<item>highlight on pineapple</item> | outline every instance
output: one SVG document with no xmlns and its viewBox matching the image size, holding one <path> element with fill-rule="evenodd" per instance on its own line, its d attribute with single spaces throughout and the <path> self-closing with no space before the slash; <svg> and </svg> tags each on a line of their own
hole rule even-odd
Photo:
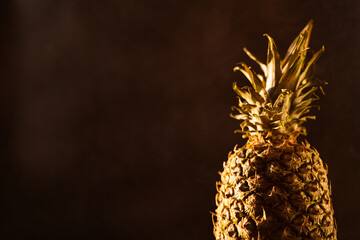
<svg viewBox="0 0 360 240">
<path fill-rule="evenodd" d="M 248 140 L 242 148 L 236 146 L 228 156 L 228 161 L 224 163 L 220 181 L 216 183 L 217 190 L 216 201 L 217 209 L 213 214 L 214 236 L 218 240 L 252 239 L 256 240 L 303 239 L 337 239 L 337 229 L 334 217 L 334 212 L 330 196 L 331 190 L 327 175 L 327 166 L 321 159 L 318 152 L 305 139 L 302 143 L 296 138 L 300 135 L 306 135 L 306 130 L 303 124 L 309 119 L 316 119 L 309 113 L 312 108 L 319 108 L 314 103 L 318 98 L 315 92 L 327 83 L 320 80 L 314 76 L 314 66 L 319 57 L 324 52 L 324 47 L 315 53 L 311 52 L 308 47 L 313 21 L 311 20 L 291 44 L 284 58 L 281 60 L 274 41 L 269 35 L 265 34 L 268 40 L 268 47 L 266 64 L 262 63 L 245 48 L 246 54 L 259 65 L 263 73 L 258 74 L 244 63 L 239 63 L 233 70 L 242 72 L 252 85 L 240 88 L 234 83 L 233 88 L 237 95 L 239 105 L 232 108 L 236 112 L 230 116 L 241 121 L 239 132 Z"/>
</svg>

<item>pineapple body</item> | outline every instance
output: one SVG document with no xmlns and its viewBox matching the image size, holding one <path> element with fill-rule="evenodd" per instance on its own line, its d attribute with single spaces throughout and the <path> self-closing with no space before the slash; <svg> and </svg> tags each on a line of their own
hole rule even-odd
<svg viewBox="0 0 360 240">
<path fill-rule="evenodd" d="M 248 51 L 244 49 L 248 56 L 260 66 L 263 74 L 259 74 L 244 63 L 239 63 L 233 70 L 242 72 L 252 85 L 239 88 L 235 82 L 233 88 L 237 95 L 239 105 L 231 107 L 236 113 L 230 115 L 234 118 L 241 121 L 240 128 L 234 132 L 240 132 L 248 140 L 244 147 L 234 149 L 229 155 L 221 176 L 221 181 L 217 183 L 217 191 L 216 200 L 217 208 L 214 214 L 214 234 L 217 240 L 233 240 L 240 239 L 263 240 L 295 239 L 300 240 L 306 239 L 313 240 L 335 240 L 337 232 L 333 208 L 330 197 L 331 193 L 327 173 L 327 167 L 320 158 L 319 153 L 306 142 L 298 143 L 297 136 L 307 134 L 304 124 L 308 119 L 316 119 L 311 113 L 311 109 L 319 107 L 313 103 L 320 99 L 316 94 L 327 83 L 314 76 L 315 63 L 324 51 L 324 46 L 317 52 L 308 54 L 309 49 L 308 44 L 313 25 L 311 20 L 291 44 L 282 60 L 274 41 L 269 35 L 265 34 L 268 39 L 267 61 L 263 63 Z"/>
<path fill-rule="evenodd" d="M 286 141 L 275 143 L 253 141 L 249 140 L 246 145 L 241 148 L 235 147 L 234 151 L 229 153 L 228 161 L 224 165 L 224 169 L 221 175 L 221 181 L 217 183 L 218 192 L 216 196 L 217 209 L 214 219 L 214 234 L 217 240 L 234 239 L 270 239 L 312 239 L 317 240 L 336 239 L 336 228 L 333 216 L 333 209 L 330 196 L 331 192 L 327 176 L 327 167 L 320 158 L 319 153 L 307 143 L 299 144 L 295 141 Z"/>
</svg>

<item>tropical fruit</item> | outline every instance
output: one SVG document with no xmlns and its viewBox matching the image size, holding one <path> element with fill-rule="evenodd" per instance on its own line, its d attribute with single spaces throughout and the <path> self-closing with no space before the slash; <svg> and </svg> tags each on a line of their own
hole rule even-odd
<svg viewBox="0 0 360 240">
<path fill-rule="evenodd" d="M 244 50 L 250 58 L 259 64 L 263 74 L 258 74 L 245 64 L 240 62 L 233 70 L 242 72 L 252 85 L 239 88 L 235 82 L 233 88 L 237 95 L 239 105 L 232 108 L 237 113 L 230 115 L 241 122 L 239 131 L 247 141 L 243 147 L 236 147 L 229 153 L 227 161 L 221 174 L 221 181 L 217 182 L 216 210 L 213 214 L 214 232 L 216 240 L 245 239 L 263 240 L 268 239 L 317 239 L 337 239 L 337 231 L 331 199 L 331 189 L 327 174 L 327 166 L 321 159 L 317 150 L 312 147 L 306 140 L 299 141 L 298 136 L 306 136 L 306 129 L 303 124 L 309 119 L 315 119 L 314 115 L 309 115 L 311 108 L 318 108 L 314 103 L 318 98 L 315 92 L 327 83 L 320 80 L 314 76 L 314 67 L 315 63 L 323 51 L 324 47 L 310 57 L 308 45 L 313 24 L 311 20 L 289 47 L 285 57 L 281 60 L 275 42 L 269 35 L 265 34 L 268 40 L 268 47 L 266 64 L 262 63 L 246 49 Z"/>
</svg>

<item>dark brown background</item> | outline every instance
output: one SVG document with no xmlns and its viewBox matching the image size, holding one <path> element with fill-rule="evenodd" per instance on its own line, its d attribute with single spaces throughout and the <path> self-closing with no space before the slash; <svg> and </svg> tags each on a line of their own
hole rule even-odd
<svg viewBox="0 0 360 240">
<path fill-rule="evenodd" d="M 210 211 L 214 210 L 215 181 L 219 180 L 218 172 L 233 146 L 244 143 L 240 136 L 232 133 L 239 123 L 229 117 L 230 106 L 237 102 L 231 88 L 232 81 L 247 82 L 240 74 L 231 72 L 235 63 L 241 61 L 251 62 L 241 50 L 244 46 L 264 60 L 266 51 L 266 41 L 261 34 L 268 33 L 274 37 L 282 56 L 292 40 L 312 17 L 315 21 L 311 45 L 316 51 L 323 44 L 327 47 L 317 66 L 318 77 L 329 82 L 318 113 L 318 120 L 308 123 L 309 140 L 319 151 L 329 166 L 329 174 L 333 187 L 333 198 L 339 230 L 339 240 L 360 239 L 359 134 L 359 112 L 360 2 L 355 0 L 267 1 L 208 1 L 148 0 L 60 1 L 18 0 L 1 2 L 1 134 L 2 138 L 0 175 L 1 179 L 1 239 L 213 239 Z"/>
</svg>

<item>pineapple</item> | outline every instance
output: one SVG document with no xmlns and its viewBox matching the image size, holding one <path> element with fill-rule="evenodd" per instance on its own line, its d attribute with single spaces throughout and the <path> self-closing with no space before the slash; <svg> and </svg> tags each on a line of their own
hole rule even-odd
<svg viewBox="0 0 360 240">
<path fill-rule="evenodd" d="M 221 174 L 221 181 L 216 184 L 217 190 L 216 201 L 217 209 L 213 214 L 214 234 L 217 240 L 253 239 L 258 240 L 272 239 L 276 240 L 283 239 L 337 239 L 337 229 L 334 217 L 334 212 L 330 196 L 331 192 L 330 184 L 327 177 L 327 166 L 320 158 L 319 153 L 305 140 L 299 142 L 296 138 L 300 135 L 306 135 L 306 130 L 303 124 L 308 120 L 316 117 L 308 114 L 311 108 L 317 108 L 313 103 L 319 98 L 315 93 L 319 88 L 323 93 L 322 86 L 327 83 L 314 77 L 314 65 L 324 50 L 324 46 L 310 57 L 308 45 L 313 23 L 311 20 L 292 43 L 287 52 L 285 58 L 281 60 L 276 46 L 273 39 L 269 35 L 265 34 L 268 40 L 268 47 L 266 64 L 261 63 L 257 58 L 244 48 L 247 55 L 253 60 L 259 64 L 264 74 L 257 74 L 244 63 L 240 63 L 233 69 L 243 73 L 252 85 L 240 88 L 234 83 L 233 88 L 237 95 L 239 101 L 238 105 L 231 108 L 237 113 L 230 116 L 241 121 L 241 130 L 235 130 L 247 138 L 247 143 L 241 148 L 235 146 L 234 150 L 228 154 L 228 161 L 224 163 L 224 169 Z"/>
</svg>

